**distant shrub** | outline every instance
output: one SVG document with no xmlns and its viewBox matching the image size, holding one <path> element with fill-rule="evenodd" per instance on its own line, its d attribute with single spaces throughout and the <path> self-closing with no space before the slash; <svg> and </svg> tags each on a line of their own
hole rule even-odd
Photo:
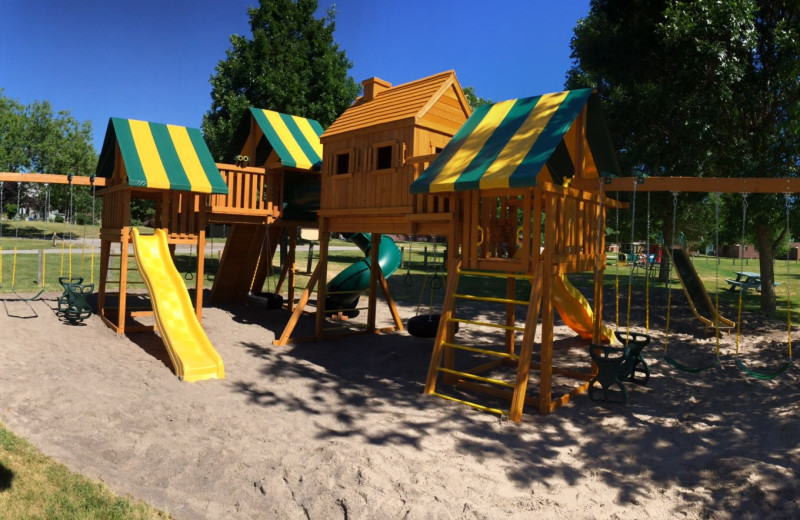
<svg viewBox="0 0 800 520">
<path fill-rule="evenodd" d="M 58 223 L 62 223 L 65 221 L 64 217 L 60 215 L 56 215 L 54 219 L 54 222 Z"/>
<path fill-rule="evenodd" d="M 16 216 L 18 207 L 17 204 L 9 203 L 4 206 L 3 210 L 5 214 L 6 214 L 8 219 L 12 219 Z"/>
</svg>

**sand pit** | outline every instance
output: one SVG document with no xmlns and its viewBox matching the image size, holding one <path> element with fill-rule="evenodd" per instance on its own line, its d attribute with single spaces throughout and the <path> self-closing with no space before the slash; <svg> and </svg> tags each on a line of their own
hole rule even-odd
<svg viewBox="0 0 800 520">
<path fill-rule="evenodd" d="M 654 373 L 648 387 L 631 386 L 629 406 L 597 405 L 583 395 L 548 417 L 528 409 L 520 425 L 448 401 L 421 395 L 432 342 L 399 333 L 277 348 L 270 343 L 289 317 L 285 311 L 264 312 L 245 307 L 205 308 L 204 329 L 226 363 L 227 380 L 183 383 L 174 376 L 160 339 L 152 333 L 119 337 L 94 317 L 81 326 L 64 325 L 54 313 L 56 293 L 32 304 L 40 316 L 34 319 L 13 318 L 0 308 L 0 421 L 75 471 L 103 481 L 117 492 L 139 498 L 181 519 L 224 518 L 304 519 L 715 518 L 800 518 L 800 370 L 792 367 L 783 377 L 766 382 L 746 377 L 726 354 L 720 367 L 697 375 L 680 372 L 661 359 L 663 316 L 653 312 L 654 343 L 644 355 Z M 786 329 L 778 323 L 748 319 L 743 346 L 752 361 L 776 365 L 785 360 Z M 714 350 L 714 338 L 697 339 L 703 331 L 690 316 L 675 312 L 674 350 L 689 342 L 706 355 Z M 580 360 L 587 353 L 568 328 L 558 326 L 556 348 Z M 24 303 L 6 298 L 5 307 L 17 316 L 29 313 Z M 732 353 L 734 337 L 723 337 L 723 353 Z M 401 315 L 412 316 L 413 306 L 401 306 Z"/>
</svg>

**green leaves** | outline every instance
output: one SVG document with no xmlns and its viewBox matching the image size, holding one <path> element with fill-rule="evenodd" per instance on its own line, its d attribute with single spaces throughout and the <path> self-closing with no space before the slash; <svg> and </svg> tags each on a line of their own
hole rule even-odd
<svg viewBox="0 0 800 520">
<path fill-rule="evenodd" d="M 348 74 L 352 64 L 333 39 L 335 12 L 330 8 L 322 18 L 314 17 L 318 7 L 317 0 L 261 0 L 259 7 L 249 7 L 251 38 L 233 34 L 225 59 L 220 61 L 210 79 L 212 103 L 203 120 L 203 131 L 213 155 L 218 160 L 233 160 L 228 156 L 239 152 L 230 149 L 239 122 L 249 106 L 254 106 L 314 119 L 326 127 L 353 102 L 360 88 Z"/>
</svg>

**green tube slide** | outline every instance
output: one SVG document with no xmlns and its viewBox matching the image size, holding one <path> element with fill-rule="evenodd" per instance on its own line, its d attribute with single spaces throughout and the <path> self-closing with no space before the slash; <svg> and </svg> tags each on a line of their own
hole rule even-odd
<svg viewBox="0 0 800 520">
<path fill-rule="evenodd" d="M 349 240 L 355 244 L 363 251 L 366 258 L 362 259 L 346 268 L 330 281 L 327 286 L 327 292 L 360 291 L 355 293 L 329 295 L 326 299 L 326 310 L 337 310 L 352 309 L 357 306 L 361 293 L 369 288 L 370 276 L 370 264 L 369 257 L 371 249 L 371 235 L 367 233 L 357 233 L 350 236 Z M 383 235 L 379 244 L 378 263 L 384 277 L 388 278 L 399 268 L 402 258 L 401 251 L 389 236 Z"/>
</svg>

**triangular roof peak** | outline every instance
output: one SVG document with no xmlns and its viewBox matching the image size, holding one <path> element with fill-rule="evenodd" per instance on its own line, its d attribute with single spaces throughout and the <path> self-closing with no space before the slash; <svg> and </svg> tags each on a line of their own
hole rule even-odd
<svg viewBox="0 0 800 520">
<path fill-rule="evenodd" d="M 331 136 L 385 124 L 406 121 L 413 123 L 418 123 L 445 92 L 452 88 L 467 117 L 472 112 L 453 69 L 430 76 L 395 86 L 384 80 L 373 77 L 364 81 L 364 94 L 355 101 L 322 135 L 323 140 Z"/>
</svg>

